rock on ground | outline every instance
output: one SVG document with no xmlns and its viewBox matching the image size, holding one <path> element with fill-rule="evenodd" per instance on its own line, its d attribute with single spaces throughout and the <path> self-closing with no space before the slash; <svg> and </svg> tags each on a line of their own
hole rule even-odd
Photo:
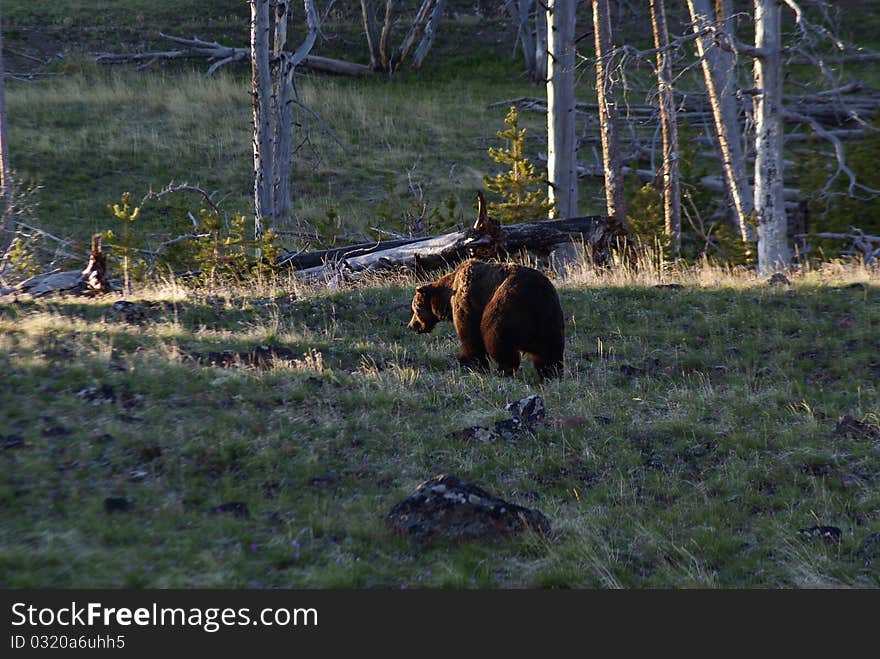
<svg viewBox="0 0 880 659">
<path fill-rule="evenodd" d="M 484 540 L 498 540 L 507 538 L 528 529 L 544 534 L 550 532 L 550 522 L 540 511 L 523 507 L 493 496 L 477 485 L 447 474 L 441 474 L 424 482 L 410 495 L 393 506 L 387 516 L 386 521 L 392 530 L 418 542 Z"/>
</svg>

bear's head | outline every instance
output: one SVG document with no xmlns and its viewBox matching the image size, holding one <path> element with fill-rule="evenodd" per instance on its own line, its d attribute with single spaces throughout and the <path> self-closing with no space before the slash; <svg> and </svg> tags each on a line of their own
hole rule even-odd
<svg viewBox="0 0 880 659">
<path fill-rule="evenodd" d="M 407 327 L 417 333 L 430 333 L 439 321 L 449 318 L 451 313 L 450 302 L 451 293 L 443 287 L 432 284 L 427 284 L 417 288 L 412 304 L 413 315 Z"/>
</svg>

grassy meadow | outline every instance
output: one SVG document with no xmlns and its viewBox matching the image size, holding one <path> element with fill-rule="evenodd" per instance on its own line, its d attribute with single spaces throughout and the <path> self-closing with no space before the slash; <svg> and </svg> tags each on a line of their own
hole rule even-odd
<svg viewBox="0 0 880 659">
<path fill-rule="evenodd" d="M 406 330 L 413 281 L 376 283 L 338 292 L 300 288 L 294 283 L 257 290 L 192 293 L 169 284 L 135 294 L 136 312 L 113 309 L 114 299 L 51 299 L 0 305 L 0 355 L 4 376 L 0 407 L 4 412 L 0 465 L 4 516 L 0 531 L 0 584 L 9 587 L 629 587 L 880 587 L 880 361 L 880 278 L 868 271 L 813 272 L 784 287 L 707 269 L 675 277 L 683 289 L 654 288 L 649 274 L 600 276 L 588 270 L 559 285 L 567 322 L 566 376 L 540 384 L 530 365 L 512 379 L 460 369 L 453 359 L 458 340 L 448 322 L 427 336 Z M 474 480 L 499 496 L 543 511 L 554 524 L 550 537 L 524 536 L 506 544 L 417 547 L 387 532 L 383 515 L 422 480 L 443 472 Z M 547 424 L 489 442 L 462 438 L 461 430 L 506 419 L 505 404 L 537 392 L 547 405 Z M 839 543 L 804 537 L 801 529 L 827 525 L 841 529 Z M 247 353 L 269 349 L 279 356 L 269 363 L 248 364 Z M 848 434 L 836 424 L 845 415 L 868 424 Z M 123 499 L 125 510 L 106 512 L 107 498 Z"/>
<path fill-rule="evenodd" d="M 112 227 L 113 219 L 106 205 L 118 202 L 123 191 L 130 191 L 136 199 L 173 181 L 191 183 L 216 193 L 225 211 L 252 214 L 251 112 L 247 79 L 229 70 L 207 79 L 200 70 L 158 75 L 86 66 L 86 70 L 20 87 L 9 94 L 10 131 L 16 171 L 23 182 L 44 186 L 37 196 L 40 217 L 48 230 L 79 238 Z M 486 152 L 488 146 L 501 146 L 493 131 L 503 129 L 504 108 L 487 109 L 487 104 L 531 91 L 527 84 L 503 83 L 486 88 L 480 79 L 396 85 L 383 80 L 359 81 L 307 78 L 299 85 L 302 99 L 313 111 L 329 120 L 342 148 L 312 119 L 310 127 L 311 143 L 303 146 L 295 159 L 293 225 L 277 227 L 291 250 L 318 228 L 320 232 L 356 241 L 371 237 L 370 226 L 403 232 L 403 224 L 386 221 L 418 203 L 410 188 L 420 188 L 432 208 L 442 209 L 452 193 L 458 217 L 471 218 L 482 176 L 496 166 Z M 138 226 L 144 232 L 169 231 L 168 205 L 148 204 Z M 540 135 L 539 116 L 523 118 Z M 472 110 L 462 116 L 462 103 Z M 328 221 L 328 212 L 339 220 Z"/>
<path fill-rule="evenodd" d="M 140 284 L 131 295 L 103 297 L 0 298 L 0 588 L 148 588 L 725 588 L 880 587 L 880 271 L 837 262 L 804 267 L 785 285 L 770 285 L 746 269 L 628 266 L 602 272 L 585 265 L 556 280 L 566 317 L 565 377 L 540 383 L 530 365 L 511 378 L 461 369 L 453 357 L 459 343 L 449 322 L 424 336 L 406 330 L 416 280 L 402 275 L 329 290 L 306 286 L 290 275 L 243 285 L 195 287 L 170 279 Z M 26 218 L 40 228 L 83 245 L 91 234 L 114 225 L 106 205 L 184 180 L 212 192 L 225 211 L 252 214 L 251 110 L 246 66 L 234 65 L 205 78 L 203 61 L 145 68 L 97 66 L 93 53 L 167 47 L 155 29 L 242 45 L 247 39 L 246 5 L 238 0 L 125 2 L 22 0 L 3 3 L 4 54 L 11 72 L 61 53 L 37 78 L 6 81 L 11 159 L 20 187 L 34 186 Z M 483 175 L 498 169 L 485 150 L 498 145 L 506 108 L 487 106 L 499 100 L 542 93 L 527 83 L 511 53 L 510 25 L 490 15 L 477 19 L 469 9 L 450 16 L 423 72 L 362 80 L 304 75 L 298 81 L 301 98 L 336 133 L 341 147 L 306 113 L 299 117 L 312 140 L 295 157 L 293 221 L 278 228 L 285 248 L 378 238 L 383 231 L 402 231 L 401 216 L 422 194 L 438 220 L 470 222 Z M 525 534 L 508 542 L 419 547 L 389 533 L 383 519 L 393 504 L 439 472 L 475 481 L 497 496 L 540 510 L 552 520 L 550 536 Z M 537 392 L 546 401 L 546 423 L 486 442 L 461 431 L 510 418 L 505 405 Z M 319 53 L 364 61 L 353 3 L 340 2 Z M 148 202 L 135 225 L 142 234 L 169 232 L 179 220 L 177 201 Z M 530 157 L 542 150 L 543 116 L 523 112 Z M 581 211 L 588 215 L 605 210 L 596 181 L 581 180 Z M 590 69 L 584 64 L 577 97 L 591 100 Z M 824 538 L 801 530 L 833 526 L 841 535 Z"/>
</svg>

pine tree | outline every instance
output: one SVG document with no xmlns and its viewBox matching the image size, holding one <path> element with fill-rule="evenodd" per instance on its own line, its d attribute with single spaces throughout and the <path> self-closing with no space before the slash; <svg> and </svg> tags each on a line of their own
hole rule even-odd
<svg viewBox="0 0 880 659">
<path fill-rule="evenodd" d="M 534 165 L 524 156 L 524 143 L 527 129 L 518 127 L 518 113 L 515 105 L 511 107 L 504 121 L 508 128 L 496 133 L 498 137 L 508 141 L 509 147 L 499 149 L 489 148 L 488 153 L 496 162 L 511 166 L 508 172 L 494 176 L 484 176 L 484 184 L 488 191 L 499 195 L 503 198 L 503 202 L 489 203 L 488 210 L 490 215 L 497 218 L 502 224 L 539 221 L 547 218 L 555 205 L 547 199 L 543 187 L 546 183 L 546 175 L 536 173 Z"/>
<path fill-rule="evenodd" d="M 115 218 L 121 222 L 121 228 L 116 232 L 110 230 L 106 231 L 103 237 L 107 240 L 113 251 L 114 256 L 122 263 L 123 271 L 124 291 L 130 295 L 132 291 L 131 283 L 133 270 L 135 266 L 135 258 L 138 251 L 137 247 L 139 240 L 132 225 L 137 219 L 141 210 L 139 206 L 132 208 L 130 192 L 125 192 L 121 197 L 122 204 L 108 205 L 108 208 Z"/>
</svg>

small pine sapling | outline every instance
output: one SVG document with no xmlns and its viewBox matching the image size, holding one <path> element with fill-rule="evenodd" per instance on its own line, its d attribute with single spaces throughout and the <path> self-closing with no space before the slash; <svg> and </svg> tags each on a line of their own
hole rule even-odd
<svg viewBox="0 0 880 659">
<path fill-rule="evenodd" d="M 511 107 L 505 119 L 506 129 L 495 133 L 500 138 L 508 141 L 508 148 L 489 148 L 488 153 L 496 162 L 509 166 L 509 170 L 505 173 L 492 176 L 484 176 L 484 184 L 487 190 L 502 197 L 503 201 L 490 203 L 488 207 L 489 213 L 503 223 L 531 222 L 547 219 L 554 208 L 553 202 L 549 201 L 544 190 L 546 186 L 546 175 L 537 173 L 535 167 L 524 154 L 524 145 L 527 129 L 518 127 L 519 116 L 515 105 Z"/>
<path fill-rule="evenodd" d="M 104 237 L 113 251 L 114 257 L 122 263 L 124 284 L 124 292 L 131 294 L 131 283 L 134 260 L 138 250 L 138 238 L 134 230 L 133 225 L 140 213 L 140 206 L 132 208 L 130 192 L 126 192 L 122 195 L 121 204 L 108 205 L 108 209 L 121 224 L 120 228 L 115 233 L 112 229 L 105 232 Z"/>
</svg>

